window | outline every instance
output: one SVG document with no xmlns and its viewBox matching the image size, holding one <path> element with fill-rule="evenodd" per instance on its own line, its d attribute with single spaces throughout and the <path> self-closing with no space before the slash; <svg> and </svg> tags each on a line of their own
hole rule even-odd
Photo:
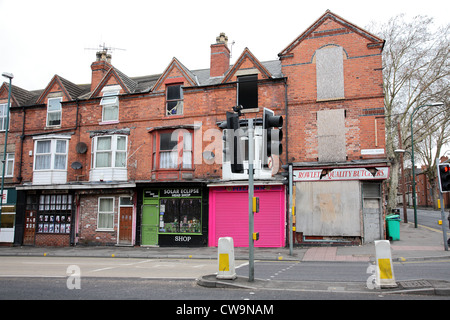
<svg viewBox="0 0 450 320">
<path fill-rule="evenodd" d="M 50 233 L 69 234 L 71 229 L 72 211 L 72 194 L 52 194 L 50 195 L 39 195 L 39 202 L 37 218 L 38 226 L 37 233 Z M 27 199 L 27 207 L 31 200 Z"/>
<path fill-rule="evenodd" d="M 112 136 L 99 136 L 95 137 L 93 141 L 94 145 L 93 150 L 93 168 L 126 168 L 127 142 L 127 137 L 120 135 L 114 135 Z"/>
<path fill-rule="evenodd" d="M 98 213 L 97 228 L 100 230 L 113 230 L 114 228 L 114 197 L 101 197 L 100 199 L 99 197 L 98 208 Z"/>
<path fill-rule="evenodd" d="M 5 131 L 7 123 L 6 124 L 7 116 L 7 105 L 6 103 L 4 104 L 0 104 L 0 131 Z"/>
<path fill-rule="evenodd" d="M 316 52 L 316 71 L 317 93 L 317 100 L 321 100 L 340 99 L 344 98 L 344 82 L 343 59 L 343 48 L 338 46 L 331 45 L 322 48 Z"/>
<path fill-rule="evenodd" d="M 201 233 L 201 199 L 193 198 L 190 199 L 170 198 L 160 200 L 160 207 L 164 208 L 164 214 L 160 224 L 159 232 L 172 233 Z"/>
<path fill-rule="evenodd" d="M 244 76 L 238 76 L 238 105 L 242 105 L 243 109 L 258 108 L 258 87 L 257 83 L 258 77 L 257 75 L 248 75 Z"/>
<path fill-rule="evenodd" d="M 48 127 L 53 126 L 57 126 L 61 125 L 61 118 L 62 110 L 61 106 L 62 98 L 50 98 L 48 99 L 47 112 L 47 125 Z"/>
<path fill-rule="evenodd" d="M 119 90 L 113 90 L 109 91 L 105 91 L 103 94 L 103 98 L 101 100 L 100 104 L 102 107 L 102 122 L 106 122 L 117 121 L 119 120 L 119 100 L 118 98 Z"/>
<path fill-rule="evenodd" d="M 5 177 L 12 177 L 14 172 L 14 165 L 15 155 L 12 153 L 7 153 L 6 158 L 6 164 L 5 173 Z M 0 172 L 2 172 L 3 168 L 3 166 L 1 162 L 0 163 Z M 3 159 L 3 154 L 0 154 L 0 158 Z"/>
<path fill-rule="evenodd" d="M 67 166 L 67 153 L 68 145 L 67 140 L 58 140 L 40 140 L 36 141 L 35 148 L 35 170 L 66 170 Z"/>
<path fill-rule="evenodd" d="M 179 115 L 183 114 L 183 92 L 181 83 L 176 85 L 168 85 L 166 88 L 166 115 Z"/>
<path fill-rule="evenodd" d="M 192 169 L 192 151 L 193 140 L 192 133 L 186 130 L 175 130 L 175 131 L 155 133 L 153 152 L 154 162 L 154 168 L 158 167 L 160 169 L 176 169 L 180 167 L 184 169 Z"/>
</svg>

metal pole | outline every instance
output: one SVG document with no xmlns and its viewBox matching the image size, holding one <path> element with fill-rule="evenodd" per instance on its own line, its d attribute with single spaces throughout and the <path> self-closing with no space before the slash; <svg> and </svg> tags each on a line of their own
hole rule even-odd
<svg viewBox="0 0 450 320">
<path fill-rule="evenodd" d="M 254 242 L 253 238 L 254 228 L 253 200 L 254 192 L 253 170 L 254 154 L 254 136 L 253 119 L 248 119 L 248 149 L 249 147 L 248 153 L 249 157 L 248 160 L 249 180 L 248 191 L 248 195 L 249 225 L 249 282 L 254 282 Z"/>
<path fill-rule="evenodd" d="M 6 111 L 5 135 L 4 150 L 4 151 L 2 163 L 3 164 L 2 173 L 1 188 L 0 193 L 1 200 L 0 201 L 0 227 L 1 225 L 1 220 L 2 210 L 3 200 L 4 182 L 5 170 L 6 164 L 5 166 L 6 161 L 7 143 L 9 127 L 9 112 L 10 108 L 11 90 L 12 74 L 3 74 L 3 76 L 5 76 L 9 78 L 8 100 Z"/>
<path fill-rule="evenodd" d="M 439 189 L 440 199 L 441 215 L 442 227 L 443 233 L 444 247 L 445 251 L 448 251 L 447 232 L 445 224 L 445 217 L 444 204 L 443 195 L 441 191 Z M 439 167 L 438 168 L 439 170 Z"/>
<path fill-rule="evenodd" d="M 444 104 L 440 102 L 439 103 L 435 103 L 423 105 L 416 107 L 413 111 L 410 118 L 411 132 L 411 151 L 412 149 L 411 156 L 412 168 L 413 182 L 412 180 L 413 186 L 413 191 L 412 189 L 413 195 L 414 217 L 414 224 L 416 229 L 417 227 L 417 211 L 416 196 L 415 175 L 414 151 L 413 130 L 413 117 L 415 112 L 419 109 L 423 107 L 436 106 L 440 106 Z"/>
<path fill-rule="evenodd" d="M 289 164 L 289 233 L 290 253 L 291 257 L 293 254 L 293 211 L 292 213 L 293 207 L 293 175 L 293 171 L 292 164 Z"/>
<path fill-rule="evenodd" d="M 424 106 L 419 106 L 413 110 L 410 121 L 411 129 L 411 152 L 412 172 L 412 192 L 413 198 L 414 218 L 414 227 L 417 228 L 417 212 L 416 195 L 415 174 L 414 152 L 413 129 L 413 116 L 416 110 Z"/>
</svg>

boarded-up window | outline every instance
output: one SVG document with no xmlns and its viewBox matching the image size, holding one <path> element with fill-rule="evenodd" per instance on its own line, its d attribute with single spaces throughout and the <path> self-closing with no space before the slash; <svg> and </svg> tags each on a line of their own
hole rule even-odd
<svg viewBox="0 0 450 320">
<path fill-rule="evenodd" d="M 317 112 L 318 143 L 319 162 L 338 161 L 346 161 L 346 150 L 345 127 L 345 109 L 339 109 L 337 110 L 326 110 Z"/>
<path fill-rule="evenodd" d="M 327 46 L 322 48 L 316 52 L 316 70 L 317 92 L 317 100 L 324 100 L 344 98 L 344 83 L 343 60 L 343 51 L 342 47 L 336 46 Z"/>
</svg>

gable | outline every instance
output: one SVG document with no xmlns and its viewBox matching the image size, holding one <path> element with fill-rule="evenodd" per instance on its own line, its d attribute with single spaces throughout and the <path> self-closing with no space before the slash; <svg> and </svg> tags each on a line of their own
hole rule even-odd
<svg viewBox="0 0 450 320">
<path fill-rule="evenodd" d="M 55 75 L 52 79 L 39 97 L 36 102 L 36 104 L 47 104 L 47 100 L 49 96 L 54 95 L 52 96 L 57 95 L 64 98 L 64 100 L 68 101 L 72 100 L 72 98 L 67 90 L 63 84 L 59 76 Z"/>
<path fill-rule="evenodd" d="M 171 62 L 162 74 L 154 85 L 151 91 L 156 91 L 160 90 L 163 85 L 165 84 L 185 82 L 187 86 L 196 86 L 197 82 L 195 81 L 195 77 L 190 70 L 189 70 L 174 57 Z"/>
<path fill-rule="evenodd" d="M 134 92 L 135 88 L 137 87 L 137 83 L 131 79 L 119 70 L 113 67 L 106 73 L 106 74 L 91 94 L 91 98 L 97 97 L 101 95 L 103 88 L 107 86 L 118 85 L 120 86 L 124 93 L 130 93 Z"/>
<path fill-rule="evenodd" d="M 235 81 L 237 77 L 243 75 L 258 74 L 258 79 L 265 79 L 272 78 L 271 74 L 262 64 L 250 51 L 248 48 L 245 48 L 243 52 L 231 69 L 226 73 L 221 83 L 231 82 L 229 81 Z"/>
<path fill-rule="evenodd" d="M 332 36 L 344 35 L 354 33 L 365 39 L 368 49 L 377 48 L 383 48 L 384 40 L 381 39 L 335 14 L 327 10 L 324 15 L 323 15 L 283 50 L 278 55 L 281 57 L 290 55 L 295 48 L 305 40 L 324 38 L 325 39 Z"/>
</svg>

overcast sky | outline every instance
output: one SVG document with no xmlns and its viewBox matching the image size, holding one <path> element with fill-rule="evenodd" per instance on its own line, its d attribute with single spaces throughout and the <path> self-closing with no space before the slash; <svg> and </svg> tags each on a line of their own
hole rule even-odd
<svg viewBox="0 0 450 320">
<path fill-rule="evenodd" d="M 336 0 L 303 1 L 299 0 L 228 0 L 224 1 L 208 0 L 174 0 L 166 1 L 132 0 L 79 0 L 75 1 L 57 0 L 0 0 L 0 72 L 9 72 L 14 74 L 13 84 L 28 90 L 44 89 L 55 73 L 77 84 L 89 83 L 91 75 L 90 65 L 95 59 L 95 50 L 102 44 L 119 49 L 112 52 L 112 64 L 130 77 L 162 73 L 174 56 L 191 70 L 209 68 L 210 46 L 221 32 L 225 32 L 229 39 L 229 46 L 233 41 L 231 62 L 235 62 L 246 46 L 261 61 L 277 59 L 277 54 L 314 22 L 328 9 L 364 29 L 372 21 L 385 21 L 401 12 L 411 16 L 422 14 L 435 18 L 436 25 L 449 23 L 450 1 L 446 0 L 380 0 L 376 1 Z M 2 77 L 0 83 L 7 80 Z"/>
</svg>

